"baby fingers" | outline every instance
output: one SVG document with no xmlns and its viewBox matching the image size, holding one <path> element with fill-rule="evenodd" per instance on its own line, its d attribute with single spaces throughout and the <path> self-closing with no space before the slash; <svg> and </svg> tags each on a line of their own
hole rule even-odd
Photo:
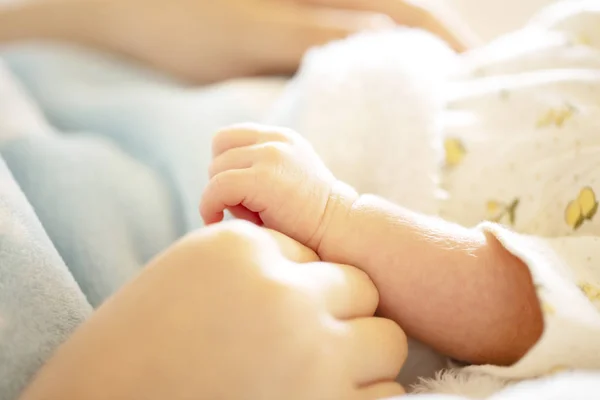
<svg viewBox="0 0 600 400">
<path fill-rule="evenodd" d="M 272 169 L 283 164 L 291 151 L 286 144 L 279 142 L 269 142 L 267 143 L 235 148 L 226 151 L 215 157 L 209 169 L 209 177 L 211 178 L 222 172 L 234 169 L 243 169 L 253 167 L 260 167 L 266 169 Z"/>
<path fill-rule="evenodd" d="M 271 142 L 292 142 L 298 134 L 286 128 L 258 125 L 260 124 L 247 123 L 234 125 L 220 130 L 214 137 L 212 149 L 213 157 L 216 157 L 231 149 L 249 146 L 262 143 Z"/>
<path fill-rule="evenodd" d="M 200 213 L 205 223 L 210 224 L 222 221 L 225 209 L 241 205 L 253 212 L 261 212 L 261 205 L 253 200 L 257 191 L 256 182 L 256 170 L 252 169 L 231 169 L 213 176 L 206 188 L 201 201 L 200 208 Z"/>
</svg>

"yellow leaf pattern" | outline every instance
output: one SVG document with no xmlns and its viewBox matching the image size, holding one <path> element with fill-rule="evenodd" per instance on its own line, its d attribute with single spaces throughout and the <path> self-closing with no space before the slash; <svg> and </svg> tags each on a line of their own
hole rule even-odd
<svg viewBox="0 0 600 400">
<path fill-rule="evenodd" d="M 572 40 L 572 44 L 583 45 L 588 46 L 592 44 L 592 41 L 588 34 L 582 33 L 579 34 L 575 35 Z"/>
<path fill-rule="evenodd" d="M 596 215 L 598 208 L 598 202 L 594 190 L 590 187 L 583 187 L 579 193 L 577 198 L 568 203 L 565 210 L 565 223 L 574 230 L 579 229 L 586 220 L 591 221 Z"/>
<path fill-rule="evenodd" d="M 556 312 L 554 307 L 548 303 L 546 302 L 542 302 L 541 305 L 542 310 L 544 314 L 550 315 L 554 315 L 555 313 Z"/>
<path fill-rule="evenodd" d="M 453 138 L 447 138 L 444 142 L 445 155 L 445 159 L 446 165 L 452 167 L 456 166 L 460 164 L 464 158 L 466 154 L 466 150 L 463 144 L 459 139 Z"/>
<path fill-rule="evenodd" d="M 506 223 L 512 225 L 514 225 L 516 221 L 516 211 L 520 203 L 520 199 L 516 198 L 510 203 L 504 203 L 493 200 L 487 202 L 486 207 L 487 220 L 499 223 Z"/>
<path fill-rule="evenodd" d="M 567 103 L 565 106 L 558 108 L 552 108 L 547 111 L 541 115 L 537 122 L 537 128 L 545 128 L 553 125 L 560 128 L 564 125 L 566 121 L 573 117 L 575 113 L 575 108 Z"/>
<path fill-rule="evenodd" d="M 600 289 L 596 286 L 589 283 L 585 283 L 580 285 L 580 288 L 582 291 L 590 301 L 596 301 L 600 300 Z"/>
</svg>

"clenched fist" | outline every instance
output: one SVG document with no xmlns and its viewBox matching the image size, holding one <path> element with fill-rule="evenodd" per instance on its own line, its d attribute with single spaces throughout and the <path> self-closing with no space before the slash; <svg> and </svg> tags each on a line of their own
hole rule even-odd
<svg viewBox="0 0 600 400">
<path fill-rule="evenodd" d="M 287 400 L 315 399 L 375 400 L 402 394 L 404 390 L 394 380 L 407 354 L 406 338 L 400 327 L 390 320 L 373 317 L 378 301 L 377 290 L 366 274 L 350 266 L 318 262 L 314 253 L 288 237 L 241 221 L 233 221 L 202 229 L 180 240 L 147 266 L 140 275 L 111 298 L 60 348 L 34 381 L 20 400 L 43 400 L 47 399 L 126 400 L 242 399 Z"/>
<path fill-rule="evenodd" d="M 205 223 L 210 224 L 222 221 L 226 209 L 237 217 L 279 231 L 312 248 L 317 248 L 324 230 L 325 212 L 330 201 L 335 199 L 336 180 L 307 141 L 295 132 L 284 128 L 276 128 L 253 125 L 240 125 L 224 129 L 216 134 L 213 143 L 213 161 L 209 169 L 210 181 L 202 198 L 200 210 Z"/>
</svg>

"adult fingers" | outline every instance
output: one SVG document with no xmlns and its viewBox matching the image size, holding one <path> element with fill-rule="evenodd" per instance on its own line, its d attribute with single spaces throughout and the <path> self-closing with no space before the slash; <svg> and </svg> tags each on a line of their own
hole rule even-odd
<svg viewBox="0 0 600 400">
<path fill-rule="evenodd" d="M 397 376 L 407 356 L 407 342 L 405 334 L 395 322 L 387 319 L 371 317 L 352 320 L 348 322 L 348 339 L 347 343 L 350 347 L 351 358 L 348 363 L 355 383 L 360 386 L 367 386 L 378 382 L 393 381 Z"/>
<path fill-rule="evenodd" d="M 362 400 L 381 400 L 386 399 L 391 400 L 397 396 L 405 394 L 403 387 L 399 384 L 393 381 L 388 381 L 374 384 L 363 388 L 359 390 L 359 394 L 358 398 Z"/>
<path fill-rule="evenodd" d="M 285 72 L 294 71 L 298 66 L 305 52 L 312 47 L 322 45 L 335 40 L 341 39 L 358 32 L 366 30 L 388 29 L 393 27 L 394 23 L 389 17 L 379 13 L 317 6 L 290 1 L 281 3 L 269 16 L 269 21 L 266 21 L 263 36 L 269 36 L 268 40 L 263 39 L 261 43 L 270 43 L 261 47 L 259 57 L 263 59 L 265 65 L 269 65 L 271 70 L 266 72 Z"/>
<path fill-rule="evenodd" d="M 313 263 L 319 261 L 319 257 L 314 251 L 293 239 L 283 234 L 273 230 L 267 230 L 278 244 L 281 251 L 285 257 L 292 261 L 299 263 Z"/>
<path fill-rule="evenodd" d="M 461 52 L 467 50 L 475 41 L 474 34 L 467 29 L 466 24 L 462 23 L 456 15 L 449 10 L 438 7 L 434 8 L 408 1 L 400 0 L 296 0 L 305 3 L 327 7 L 344 8 L 369 11 L 384 14 L 392 18 L 398 24 L 405 26 L 424 29 L 436 35 L 446 42 L 455 50 Z"/>
<path fill-rule="evenodd" d="M 481 40 L 461 18 L 453 11 L 446 7 L 440 6 L 434 10 L 428 11 L 421 27 L 422 29 L 426 30 L 444 40 L 457 52 L 463 52 L 476 47 L 482 44 Z"/>
<path fill-rule="evenodd" d="M 336 318 L 341 320 L 372 316 L 377 309 L 379 298 L 377 290 L 368 276 L 363 272 L 353 267 L 328 263 L 317 262 L 299 267 L 298 274 L 296 282 L 302 285 L 325 303 L 327 310 Z"/>
<path fill-rule="evenodd" d="M 420 26 L 428 13 L 421 7 L 402 0 L 295 0 L 301 3 L 324 7 L 339 9 L 345 9 L 376 12 L 388 16 L 397 23 L 408 26 Z"/>
</svg>

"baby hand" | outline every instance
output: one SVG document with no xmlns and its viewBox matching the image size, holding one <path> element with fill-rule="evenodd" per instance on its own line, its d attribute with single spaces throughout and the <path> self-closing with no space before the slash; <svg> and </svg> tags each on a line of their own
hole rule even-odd
<svg viewBox="0 0 600 400">
<path fill-rule="evenodd" d="M 280 232 L 314 249 L 318 246 L 322 229 L 322 221 L 336 180 L 308 142 L 297 133 L 287 129 L 245 124 L 226 128 L 220 131 L 213 140 L 213 161 L 209 169 L 210 181 L 203 195 L 200 207 L 201 215 L 206 224 L 220 222 L 224 216 L 224 210 L 227 209 L 235 216 Z"/>
</svg>

